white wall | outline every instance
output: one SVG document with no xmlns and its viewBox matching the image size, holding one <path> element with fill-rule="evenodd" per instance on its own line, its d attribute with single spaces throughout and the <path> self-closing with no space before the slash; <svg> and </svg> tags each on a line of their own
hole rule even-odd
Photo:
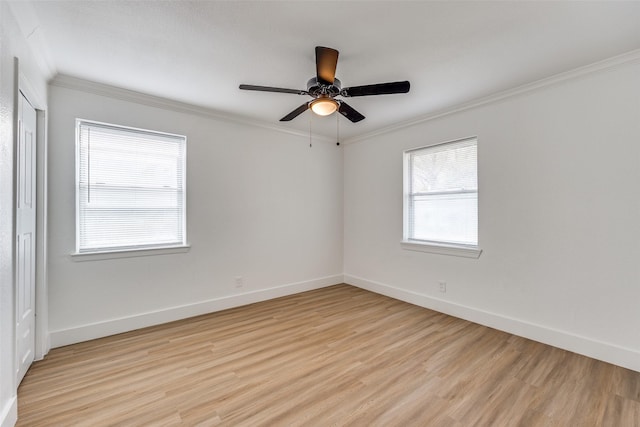
<svg viewBox="0 0 640 427">
<path fill-rule="evenodd" d="M 102 87 L 63 79 L 50 88 L 49 230 L 50 328 L 55 346 L 339 282 L 342 278 L 355 285 L 640 371 L 639 278 L 640 199 L 635 196 L 635 183 L 639 180 L 640 136 L 640 63 L 636 60 L 592 73 L 585 73 L 496 101 L 339 147 L 322 142 L 309 149 L 306 138 L 201 115 L 146 105 L 146 97 L 126 96 Z M 188 135 L 188 205 L 190 253 L 77 263 L 69 256 L 74 250 L 74 119 L 79 117 Z M 479 141 L 480 217 L 479 238 L 483 253 L 478 260 L 402 250 L 402 150 L 475 135 Z M 241 292 L 234 288 L 234 276 L 244 276 L 246 285 Z M 438 280 L 448 282 L 447 294 L 438 293 Z"/>
<path fill-rule="evenodd" d="M 295 135 L 193 113 L 145 105 L 149 97 L 122 96 L 122 90 L 113 90 L 114 97 L 95 94 L 110 89 L 65 79 L 64 87 L 59 83 L 50 86 L 49 151 L 49 304 L 52 345 L 57 346 L 281 295 L 342 282 L 342 232 L 343 210 L 342 148 L 326 142 L 309 147 L 308 136 Z M 120 259 L 76 262 L 69 256 L 75 250 L 75 142 L 75 118 L 80 118 L 187 135 L 187 195 L 188 239 L 192 249 L 187 253 Z M 244 288 L 235 289 L 235 276 L 244 277 Z"/>
<path fill-rule="evenodd" d="M 640 371 L 640 192 L 640 65 L 636 54 L 636 61 L 565 81 L 352 143 L 345 147 L 345 281 L 369 289 Z M 402 150 L 478 135 L 479 177 L 479 245 L 484 251 L 478 260 L 402 250 Z M 438 281 L 448 282 L 447 293 L 438 292 Z"/>
<path fill-rule="evenodd" d="M 15 327 L 15 298 L 13 282 L 14 268 L 14 220 L 13 215 L 14 181 L 14 104 L 17 94 L 15 89 L 17 78 L 14 68 L 14 58 L 18 58 L 23 81 L 29 82 L 30 89 L 39 99 L 46 99 L 46 77 L 39 67 L 11 10 L 5 1 L 0 1 L 0 427 L 11 426 L 15 423 L 17 410 L 16 400 Z"/>
</svg>

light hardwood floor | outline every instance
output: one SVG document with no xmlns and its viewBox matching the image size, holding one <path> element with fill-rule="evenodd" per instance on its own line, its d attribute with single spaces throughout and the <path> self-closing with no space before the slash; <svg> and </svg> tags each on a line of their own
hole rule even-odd
<svg viewBox="0 0 640 427">
<path fill-rule="evenodd" d="M 33 364 L 18 391 L 19 426 L 303 426 L 640 426 L 640 373 L 631 371 L 346 285 L 335 286 L 52 350 L 44 360 Z"/>
</svg>

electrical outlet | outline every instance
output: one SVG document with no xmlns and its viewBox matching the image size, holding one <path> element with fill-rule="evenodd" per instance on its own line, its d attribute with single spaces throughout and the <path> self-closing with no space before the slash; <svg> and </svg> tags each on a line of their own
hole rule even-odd
<svg viewBox="0 0 640 427">
<path fill-rule="evenodd" d="M 242 288 L 244 283 L 243 277 L 241 276 L 236 276 L 234 281 L 235 285 L 235 288 Z"/>
<path fill-rule="evenodd" d="M 443 281 L 440 281 L 439 284 L 439 291 L 442 293 L 446 293 L 447 291 L 447 283 Z"/>
</svg>

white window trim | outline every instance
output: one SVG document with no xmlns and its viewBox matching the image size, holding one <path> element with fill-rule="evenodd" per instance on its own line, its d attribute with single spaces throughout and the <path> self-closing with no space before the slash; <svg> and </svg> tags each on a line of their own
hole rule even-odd
<svg viewBox="0 0 640 427">
<path fill-rule="evenodd" d="M 191 246 L 187 244 L 178 246 L 162 247 L 139 249 L 113 250 L 107 251 L 85 252 L 75 252 L 70 255 L 72 260 L 77 262 L 114 259 L 147 256 L 174 254 L 189 252 Z"/>
<path fill-rule="evenodd" d="M 482 250 L 478 246 L 449 244 L 437 242 L 433 242 L 412 240 L 402 240 L 400 244 L 402 249 L 406 250 L 438 254 L 478 259 L 482 252 Z"/>
<path fill-rule="evenodd" d="M 75 177 L 75 203 L 76 207 L 75 218 L 76 239 L 75 246 L 75 251 L 70 254 L 72 261 L 88 261 L 160 255 L 170 254 L 185 253 L 190 250 L 190 245 L 187 241 L 187 208 L 186 199 L 187 193 L 186 170 L 187 151 L 186 136 L 164 132 L 108 123 L 99 121 L 76 118 L 75 135 L 76 142 Z M 78 220 L 79 216 L 78 187 L 79 178 L 78 161 L 79 155 L 78 134 L 79 124 L 83 122 L 100 125 L 113 126 L 123 129 L 129 129 L 135 131 L 145 131 L 163 135 L 184 138 L 185 142 L 184 148 L 184 163 L 183 192 L 182 196 L 183 200 L 183 213 L 182 224 L 184 236 L 184 243 L 179 245 L 132 248 L 115 248 L 95 251 L 87 250 L 79 251 L 79 228 Z"/>
<path fill-rule="evenodd" d="M 409 169 L 409 158 L 408 153 L 425 148 L 473 139 L 478 139 L 476 135 L 464 138 L 457 139 L 410 149 L 403 152 L 403 238 L 400 243 L 401 249 L 406 250 L 444 255 L 478 259 L 482 253 L 482 249 L 477 245 L 469 245 L 452 243 L 410 239 L 408 218 L 410 209 L 409 204 L 408 189 L 410 188 L 409 177 L 410 173 L 406 173 Z M 480 216 L 480 212 L 478 212 L 478 221 Z"/>
<path fill-rule="evenodd" d="M 191 249 L 191 245 L 185 245 L 183 246 L 168 246 L 163 248 L 139 249 L 132 249 L 104 252 L 83 252 L 81 253 L 75 252 L 71 254 L 71 259 L 76 262 L 87 261 L 98 261 L 108 259 L 129 258 L 141 256 L 166 255 L 187 253 Z"/>
</svg>

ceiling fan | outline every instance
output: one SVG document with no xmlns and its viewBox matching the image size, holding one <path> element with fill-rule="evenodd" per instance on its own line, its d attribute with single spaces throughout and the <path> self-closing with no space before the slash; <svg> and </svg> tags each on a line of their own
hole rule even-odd
<svg viewBox="0 0 640 427">
<path fill-rule="evenodd" d="M 310 108 L 315 113 L 322 116 L 327 116 L 336 111 L 354 123 L 364 120 L 364 116 L 342 100 L 334 99 L 338 96 L 345 97 L 352 97 L 376 95 L 406 93 L 410 90 L 410 81 L 402 81 L 341 88 L 341 81 L 335 78 L 335 74 L 339 52 L 332 48 L 317 46 L 315 50 L 316 60 L 316 77 L 311 78 L 307 83 L 307 90 L 240 84 L 239 89 L 247 90 L 308 95 L 315 99 L 306 102 L 279 120 L 282 121 L 290 121 Z"/>
</svg>

